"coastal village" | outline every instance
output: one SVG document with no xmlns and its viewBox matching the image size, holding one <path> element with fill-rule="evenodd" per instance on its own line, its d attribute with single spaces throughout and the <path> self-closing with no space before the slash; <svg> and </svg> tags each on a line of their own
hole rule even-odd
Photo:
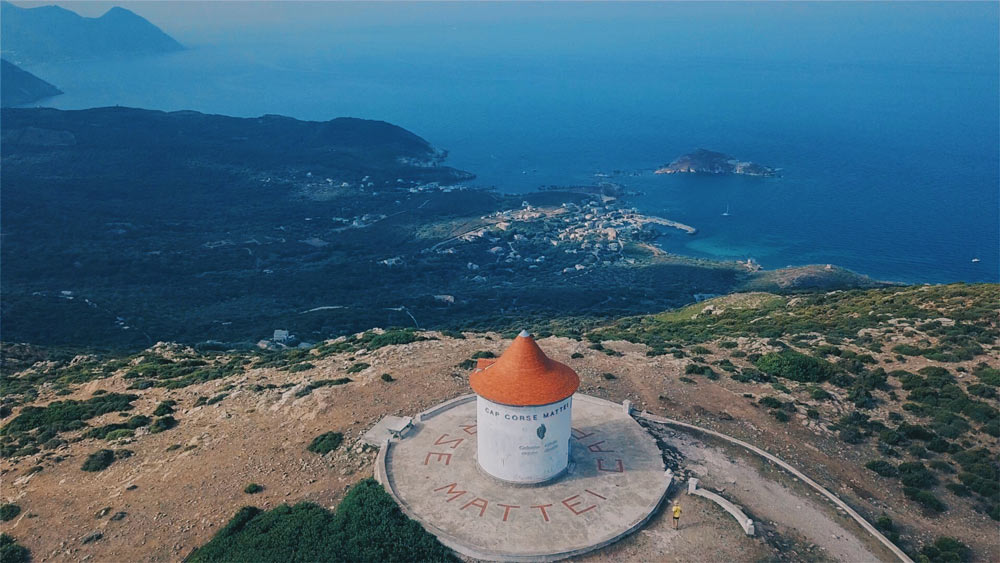
<svg viewBox="0 0 1000 563">
<path fill-rule="evenodd" d="M 635 265 L 636 259 L 627 252 L 627 243 L 641 244 L 654 254 L 662 252 L 650 243 L 661 235 L 653 225 L 676 229 L 688 234 L 695 234 L 697 229 L 684 224 L 657 217 L 640 214 L 633 208 L 618 207 L 613 198 L 602 198 L 579 203 L 566 203 L 553 207 L 535 207 L 524 201 L 520 209 L 501 210 L 481 217 L 479 223 L 423 251 L 451 256 L 470 247 L 484 247 L 469 253 L 471 259 L 466 266 L 470 272 L 478 272 L 488 265 L 509 268 L 521 265 L 532 271 L 546 263 L 569 264 L 557 270 L 557 274 L 569 274 L 619 262 Z M 488 281 L 480 272 L 472 276 L 474 281 Z"/>
</svg>

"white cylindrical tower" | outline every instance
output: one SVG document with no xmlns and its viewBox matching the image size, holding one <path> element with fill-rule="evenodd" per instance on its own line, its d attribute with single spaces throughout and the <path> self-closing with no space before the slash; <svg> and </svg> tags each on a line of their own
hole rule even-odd
<svg viewBox="0 0 1000 563">
<path fill-rule="evenodd" d="M 470 377 L 470 384 L 477 395 L 477 441 L 478 463 L 485 472 L 500 480 L 522 484 L 539 483 L 559 476 L 568 466 L 571 426 L 572 397 L 579 385 L 579 377 L 571 368 L 546 356 L 528 332 L 522 332 L 498 360 L 481 359 Z"/>
</svg>

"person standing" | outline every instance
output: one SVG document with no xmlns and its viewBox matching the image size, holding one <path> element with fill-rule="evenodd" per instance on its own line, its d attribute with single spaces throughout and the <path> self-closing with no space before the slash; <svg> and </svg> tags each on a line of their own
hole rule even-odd
<svg viewBox="0 0 1000 563">
<path fill-rule="evenodd" d="M 680 516 L 682 511 L 679 501 L 674 501 L 672 508 L 673 528 L 678 530 Z"/>
</svg>

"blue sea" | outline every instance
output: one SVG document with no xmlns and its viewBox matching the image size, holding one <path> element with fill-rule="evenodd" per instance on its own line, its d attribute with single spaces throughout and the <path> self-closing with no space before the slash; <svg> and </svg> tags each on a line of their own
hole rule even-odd
<svg viewBox="0 0 1000 563">
<path fill-rule="evenodd" d="M 282 114 L 316 121 L 346 115 L 383 120 L 403 126 L 450 152 L 449 164 L 478 174 L 476 183 L 509 192 L 531 191 L 542 185 L 590 184 L 617 170 L 625 173 L 610 179 L 642 193 L 631 201 L 639 209 L 698 227 L 698 235 L 669 234 L 659 243 L 670 252 L 716 259 L 755 259 L 767 268 L 829 262 L 881 279 L 907 282 L 1000 281 L 1000 114 L 998 3 L 700 4 L 254 4 L 222 3 L 127 4 L 190 48 L 177 54 L 127 61 L 37 65 L 27 68 L 67 92 L 46 103 L 64 109 L 119 105 L 169 110 L 188 109 L 239 116 Z M 655 176 L 650 170 L 698 147 L 784 169 L 781 178 Z"/>
</svg>

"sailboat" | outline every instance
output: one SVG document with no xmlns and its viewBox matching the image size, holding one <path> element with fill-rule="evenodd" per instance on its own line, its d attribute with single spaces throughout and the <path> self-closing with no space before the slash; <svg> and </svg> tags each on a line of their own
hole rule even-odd
<svg viewBox="0 0 1000 563">
<path fill-rule="evenodd" d="M 722 212 L 722 216 L 730 216 L 729 208 L 729 204 L 727 202 L 726 210 L 723 214 Z"/>
</svg>

